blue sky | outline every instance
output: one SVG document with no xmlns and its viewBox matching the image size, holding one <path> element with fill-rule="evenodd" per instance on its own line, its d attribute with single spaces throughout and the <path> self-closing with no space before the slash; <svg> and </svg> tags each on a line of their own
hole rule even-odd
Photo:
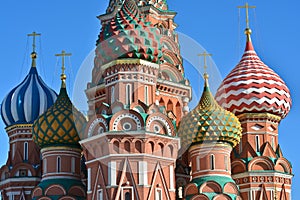
<svg viewBox="0 0 300 200">
<path fill-rule="evenodd" d="M 0 97 L 1 101 L 10 90 L 22 81 L 29 69 L 30 63 L 29 55 L 31 51 L 31 41 L 25 35 L 34 31 L 42 33 L 42 37 L 38 41 L 38 51 L 39 55 L 38 68 L 40 74 L 48 85 L 57 91 L 59 90 L 59 79 L 60 69 L 57 59 L 54 55 L 64 49 L 74 55 L 67 61 L 68 86 L 70 94 L 73 88 L 72 88 L 77 72 L 83 61 L 95 46 L 95 42 L 100 30 L 100 24 L 96 16 L 105 12 L 109 0 L 72 1 L 68 0 L 61 1 L 55 0 L 41 2 L 36 0 L 16 1 L 1 1 L 0 14 L 0 24 L 1 28 L 0 37 L 1 50 L 0 59 L 1 70 L 0 77 Z M 293 199 L 300 199 L 300 192 L 295 189 L 300 187 L 300 181 L 298 177 L 300 173 L 297 154 L 299 141 L 298 127 L 300 110 L 300 81 L 299 77 L 300 69 L 298 62 L 300 41 L 299 37 L 300 27 L 300 14 L 298 10 L 300 3 L 295 0 L 287 1 L 253 0 L 248 3 L 258 7 L 250 12 L 250 25 L 253 31 L 252 39 L 256 50 L 261 59 L 283 78 L 291 91 L 293 102 L 291 113 L 280 123 L 279 141 L 284 154 L 292 163 L 295 176 L 293 180 Z M 191 0 L 187 1 L 177 0 L 168 0 L 169 8 L 179 13 L 174 21 L 179 25 L 177 31 L 188 36 L 204 47 L 207 51 L 213 54 L 213 59 L 223 79 L 238 62 L 244 49 L 245 39 L 243 32 L 245 25 L 245 20 L 244 10 L 239 14 L 237 5 L 242 5 L 247 1 L 239 0 L 224 1 L 216 0 L 205 1 L 199 0 Z M 195 96 L 194 101 L 198 100 L 202 85 L 202 80 L 193 73 L 195 67 L 187 63 L 185 67 L 187 75 L 193 84 Z M 8 139 L 1 121 L 0 126 L 0 164 L 5 164 L 8 146 Z M 197 53 L 202 53 L 187 48 L 182 44 L 188 56 L 196 60 Z"/>
</svg>

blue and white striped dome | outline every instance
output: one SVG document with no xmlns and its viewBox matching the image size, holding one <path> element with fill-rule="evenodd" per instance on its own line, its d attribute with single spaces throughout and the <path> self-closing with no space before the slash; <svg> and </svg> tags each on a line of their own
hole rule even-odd
<svg viewBox="0 0 300 200">
<path fill-rule="evenodd" d="M 36 67 L 32 66 L 29 73 L 24 80 L 7 95 L 4 99 L 1 106 L 1 115 L 4 122 L 7 126 L 18 124 L 24 124 L 33 123 L 34 120 L 38 118 L 38 116 L 45 112 L 49 107 L 53 105 L 57 97 L 57 95 L 54 90 L 53 90 L 47 86 L 38 74 Z"/>
</svg>

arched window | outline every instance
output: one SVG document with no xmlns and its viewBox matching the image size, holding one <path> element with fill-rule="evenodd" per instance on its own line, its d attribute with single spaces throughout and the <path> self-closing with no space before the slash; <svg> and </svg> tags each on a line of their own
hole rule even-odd
<svg viewBox="0 0 300 200">
<path fill-rule="evenodd" d="M 24 160 L 27 161 L 28 159 L 28 142 L 24 142 Z"/>
<path fill-rule="evenodd" d="M 214 170 L 215 168 L 215 157 L 216 156 L 212 155 L 210 157 L 210 166 L 211 170 Z"/>
<path fill-rule="evenodd" d="M 275 140 L 274 136 L 271 136 L 271 145 L 274 150 L 275 148 Z"/>
<path fill-rule="evenodd" d="M 256 149 L 256 151 L 259 152 L 260 150 L 260 142 L 259 137 L 257 134 L 255 137 Z"/>
<path fill-rule="evenodd" d="M 128 153 L 132 152 L 131 151 L 130 142 L 129 141 L 125 141 L 124 146 L 125 151 Z"/>
<path fill-rule="evenodd" d="M 111 103 L 112 105 L 115 101 L 115 88 L 113 85 L 111 88 Z"/>
<path fill-rule="evenodd" d="M 57 157 L 57 172 L 61 172 L 61 157 Z"/>
</svg>

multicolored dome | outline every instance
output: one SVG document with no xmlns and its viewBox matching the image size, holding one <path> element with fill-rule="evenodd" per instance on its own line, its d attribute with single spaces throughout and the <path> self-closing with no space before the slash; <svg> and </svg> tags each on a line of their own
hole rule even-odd
<svg viewBox="0 0 300 200">
<path fill-rule="evenodd" d="M 7 126 L 18 124 L 28 124 L 32 123 L 40 115 L 46 111 L 56 101 L 57 95 L 54 90 L 53 90 L 46 85 L 40 76 L 39 76 L 35 65 L 36 53 L 32 53 L 33 62 L 29 73 L 21 83 L 8 93 L 8 94 L 4 99 L 1 106 L 1 115 L 4 122 Z"/>
<path fill-rule="evenodd" d="M 247 41 L 245 51 L 241 60 L 239 63 L 229 74 L 223 81 L 216 94 L 216 100 L 221 106 L 237 115 L 244 113 L 253 113 L 264 112 L 273 114 L 284 118 L 290 110 L 291 106 L 291 99 L 290 92 L 285 83 L 277 74 L 260 60 L 253 47 L 250 36 L 251 31 L 246 29 Z"/>
<path fill-rule="evenodd" d="M 147 6 L 152 5 L 156 8 L 163 11 L 167 11 L 168 9 L 168 5 L 166 0 L 135 0 L 138 6 Z M 106 11 L 108 13 L 109 13 L 113 12 L 116 6 L 120 0 L 110 0 L 109 6 L 108 7 Z"/>
<path fill-rule="evenodd" d="M 222 141 L 230 143 L 233 147 L 238 144 L 242 135 L 241 133 L 242 129 L 239 121 L 237 117 L 232 113 L 224 109 L 218 105 L 210 91 L 208 84 L 208 76 L 209 75 L 205 74 L 205 85 L 203 93 L 199 103 L 192 111 L 182 118 L 180 126 L 178 131 L 178 135 L 181 139 L 182 145 L 188 147 L 191 143 L 191 145 L 204 142 L 217 141 Z"/>
<path fill-rule="evenodd" d="M 95 59 L 97 67 L 114 60 L 122 58 L 136 58 L 146 60 L 155 63 L 159 63 L 162 54 L 161 50 L 162 46 L 159 42 L 160 40 L 160 33 L 158 29 L 150 24 L 150 22 L 146 22 L 140 17 L 139 8 L 134 0 L 125 0 L 121 8 L 116 15 L 107 25 L 102 25 L 104 26 L 102 31 L 97 42 L 96 57 Z"/>
<path fill-rule="evenodd" d="M 74 107 L 71 101 L 68 96 L 65 86 L 63 82 L 60 92 L 56 101 L 52 107 L 51 107 L 34 122 L 33 127 L 33 140 L 42 148 L 52 146 L 72 146 L 79 147 L 79 134 L 85 127 L 86 122 L 86 118 Z"/>
</svg>

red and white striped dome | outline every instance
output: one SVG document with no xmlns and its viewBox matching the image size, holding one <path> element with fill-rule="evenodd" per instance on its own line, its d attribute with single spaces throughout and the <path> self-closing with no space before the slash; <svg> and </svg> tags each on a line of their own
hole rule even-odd
<svg viewBox="0 0 300 200">
<path fill-rule="evenodd" d="M 241 60 L 238 64 L 223 81 L 216 94 L 216 100 L 221 106 L 237 115 L 244 113 L 256 113 L 267 112 L 284 118 L 290 110 L 291 106 L 291 98 L 289 90 L 283 80 L 273 70 L 263 63 L 257 55 L 253 47 L 250 36 L 248 32 L 247 39 L 246 48 Z"/>
</svg>

